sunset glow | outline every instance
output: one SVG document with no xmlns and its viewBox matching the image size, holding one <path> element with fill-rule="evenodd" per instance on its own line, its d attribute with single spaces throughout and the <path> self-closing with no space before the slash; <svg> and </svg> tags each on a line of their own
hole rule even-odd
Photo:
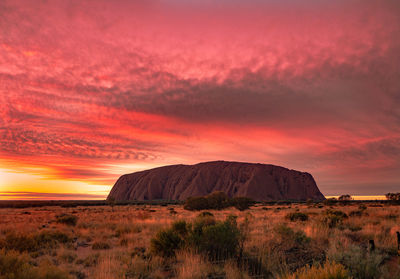
<svg viewBox="0 0 400 279">
<path fill-rule="evenodd" d="M 131 1 L 5 1 L 0 2 L 0 199 L 103 199 L 118 177 L 122 174 L 169 164 L 191 164 L 204 161 L 225 160 L 273 164 L 312 173 L 323 195 L 379 195 L 400 190 L 400 5 L 398 1 L 356 0 L 252 1 L 189 1 L 167 0 Z"/>
</svg>

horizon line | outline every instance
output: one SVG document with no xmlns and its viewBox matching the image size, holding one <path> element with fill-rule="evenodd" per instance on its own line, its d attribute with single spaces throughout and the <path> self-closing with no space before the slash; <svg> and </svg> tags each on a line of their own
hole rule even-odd
<svg viewBox="0 0 400 279">
<path fill-rule="evenodd" d="M 78 193 L 57 193 L 39 192 L 17 191 L 0 191 L 0 200 L 16 200 L 14 201 L 23 200 L 72 200 L 105 200 L 109 194 L 100 194 Z M 355 200 L 385 200 L 387 196 L 383 195 L 350 195 Z M 341 195 L 324 195 L 325 198 L 337 198 Z"/>
<path fill-rule="evenodd" d="M 78 193 L 56 193 L 40 192 L 18 191 L 0 191 L 0 200 L 88 200 L 86 199 L 93 200 L 105 200 L 108 194 L 100 194 Z"/>
</svg>

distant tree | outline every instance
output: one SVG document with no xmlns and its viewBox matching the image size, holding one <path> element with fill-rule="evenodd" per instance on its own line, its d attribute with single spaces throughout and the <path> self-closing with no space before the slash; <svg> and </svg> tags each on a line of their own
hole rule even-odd
<svg viewBox="0 0 400 279">
<path fill-rule="evenodd" d="M 394 201 L 400 201 L 400 193 L 388 193 L 385 195 L 387 200 Z"/>
<path fill-rule="evenodd" d="M 344 194 L 346 195 L 342 195 L 337 199 L 340 201 L 350 201 L 354 199 L 350 196 L 352 195 Z"/>
<path fill-rule="evenodd" d="M 189 210 L 200 210 L 209 209 L 210 207 L 208 201 L 209 200 L 205 197 L 190 197 L 185 201 L 184 208 L 184 209 Z"/>
<path fill-rule="evenodd" d="M 208 201 L 208 205 L 210 209 L 222 209 L 227 207 L 231 204 L 229 204 L 230 200 L 226 193 L 222 191 L 217 191 L 212 193 L 207 196 L 206 197 Z"/>
</svg>

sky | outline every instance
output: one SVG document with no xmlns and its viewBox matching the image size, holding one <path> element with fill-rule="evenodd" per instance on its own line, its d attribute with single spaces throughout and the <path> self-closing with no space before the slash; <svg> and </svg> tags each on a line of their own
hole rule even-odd
<svg viewBox="0 0 400 279">
<path fill-rule="evenodd" d="M 273 164 L 312 173 L 323 195 L 379 195 L 400 190 L 400 3 L 396 0 L 315 0 L 293 1 L 228 0 L 64 1 L 34 1 L 4 0 L 0 3 L 0 199 L 103 199 L 120 175 L 169 164 L 192 164 L 204 161 L 223 160 Z"/>
</svg>

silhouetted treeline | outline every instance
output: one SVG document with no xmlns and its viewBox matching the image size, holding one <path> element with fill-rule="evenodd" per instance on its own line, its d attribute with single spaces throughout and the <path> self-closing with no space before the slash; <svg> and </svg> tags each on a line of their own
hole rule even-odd
<svg viewBox="0 0 400 279">
<path fill-rule="evenodd" d="M 105 200 L 90 200 L 68 201 L 59 201 L 53 200 L 49 201 L 39 200 L 31 201 L 15 200 L 10 201 L 0 201 L 0 208 L 21 208 L 38 207 L 55 206 L 59 206 L 67 208 L 81 206 L 110 206 L 109 202 Z M 182 203 L 181 201 L 169 200 L 152 200 L 150 201 L 121 201 L 115 202 L 115 205 L 121 206 L 128 205 L 165 205 L 178 204 Z"/>
</svg>

